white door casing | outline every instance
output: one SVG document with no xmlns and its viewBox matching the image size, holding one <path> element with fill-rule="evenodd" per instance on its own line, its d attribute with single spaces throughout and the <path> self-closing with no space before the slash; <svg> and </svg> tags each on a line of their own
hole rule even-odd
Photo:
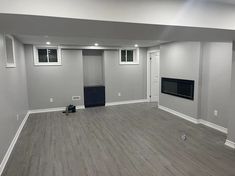
<svg viewBox="0 0 235 176">
<path fill-rule="evenodd" d="M 148 89 L 149 89 L 147 93 L 148 93 L 148 98 L 150 102 L 158 102 L 159 100 L 159 67 L 159 63 L 160 53 L 159 51 L 155 51 L 148 54 L 148 69 L 147 67 L 148 73 Z"/>
</svg>

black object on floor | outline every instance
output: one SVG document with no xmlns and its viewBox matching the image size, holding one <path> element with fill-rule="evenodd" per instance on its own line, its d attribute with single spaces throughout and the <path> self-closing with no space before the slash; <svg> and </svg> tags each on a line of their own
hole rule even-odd
<svg viewBox="0 0 235 176">
<path fill-rule="evenodd" d="M 65 111 L 62 112 L 67 114 L 65 115 L 68 115 L 70 113 L 75 113 L 76 111 L 76 106 L 72 105 L 68 105 L 70 106 L 67 106 Z"/>
<path fill-rule="evenodd" d="M 84 101 L 85 107 L 91 107 L 100 106 L 104 106 L 105 104 L 105 86 L 85 86 L 84 89 Z"/>
</svg>

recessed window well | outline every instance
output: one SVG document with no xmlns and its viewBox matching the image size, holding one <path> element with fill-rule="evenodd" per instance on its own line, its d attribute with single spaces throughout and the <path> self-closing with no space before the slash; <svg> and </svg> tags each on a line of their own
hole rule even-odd
<svg viewBox="0 0 235 176">
<path fill-rule="evenodd" d="M 61 51 L 60 47 L 56 47 L 50 46 L 52 47 L 44 46 L 34 46 L 34 65 L 61 65 Z"/>
<path fill-rule="evenodd" d="M 133 49 L 120 49 L 119 51 L 120 59 L 119 57 L 120 64 L 139 64 L 139 49 L 137 48 Z"/>
</svg>

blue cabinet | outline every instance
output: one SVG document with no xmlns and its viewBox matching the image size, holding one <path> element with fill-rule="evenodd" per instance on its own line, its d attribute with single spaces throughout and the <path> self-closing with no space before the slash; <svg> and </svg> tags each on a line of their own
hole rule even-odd
<svg viewBox="0 0 235 176">
<path fill-rule="evenodd" d="M 84 101 L 85 107 L 103 106 L 105 105 L 105 86 L 85 86 L 84 89 Z"/>
</svg>

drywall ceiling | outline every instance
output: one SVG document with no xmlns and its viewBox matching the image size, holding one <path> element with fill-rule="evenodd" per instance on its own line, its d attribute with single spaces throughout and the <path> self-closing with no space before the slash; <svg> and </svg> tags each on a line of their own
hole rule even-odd
<svg viewBox="0 0 235 176">
<path fill-rule="evenodd" d="M 30 43 L 45 42 L 48 40 L 46 36 L 56 43 L 73 44 L 86 45 L 95 42 L 103 42 L 104 45 L 126 45 L 133 44 L 137 42 L 141 43 L 142 41 L 143 46 L 151 46 L 166 41 L 230 41 L 235 40 L 235 31 L 231 30 L 214 29 L 176 26 L 142 24 L 130 23 L 115 22 L 99 21 L 85 20 L 50 17 L 34 16 L 24 15 L 18 15 L 0 14 L 0 23 L 1 25 L 0 32 L 12 34 L 16 35 L 19 39 L 25 43 Z"/>
<path fill-rule="evenodd" d="M 96 38 L 92 37 L 91 38 L 87 37 L 71 37 L 51 36 L 46 35 L 42 36 L 22 35 L 15 35 L 15 37 L 23 43 L 26 44 L 45 45 L 47 41 L 51 41 L 51 45 L 60 45 L 87 46 L 92 46 L 96 43 L 98 43 L 100 47 L 101 46 L 106 47 L 104 46 L 111 47 L 132 47 L 136 44 L 141 47 L 147 47 L 159 45 L 166 42 L 167 41 L 153 40 L 138 40 L 134 39 L 130 40 L 120 39 L 100 38 Z"/>
<path fill-rule="evenodd" d="M 186 26 L 211 28 L 226 29 L 235 30 L 235 4 L 232 4 L 233 0 L 48 0 L 0 0 L 0 13 L 33 15 L 70 18 L 108 21 L 122 22 L 163 25 Z"/>
<path fill-rule="evenodd" d="M 235 0 L 200 0 L 203 1 L 214 2 L 218 2 L 226 4 L 230 4 L 234 5 L 235 4 Z"/>
<path fill-rule="evenodd" d="M 230 4 L 234 5 L 235 3 L 235 1 L 233 0 L 198 0 L 196 1 L 206 2 L 217 3 L 217 2 L 225 4 L 229 4 L 232 5 Z M 191 0 L 181 0 L 184 1 L 193 1 Z"/>
</svg>

